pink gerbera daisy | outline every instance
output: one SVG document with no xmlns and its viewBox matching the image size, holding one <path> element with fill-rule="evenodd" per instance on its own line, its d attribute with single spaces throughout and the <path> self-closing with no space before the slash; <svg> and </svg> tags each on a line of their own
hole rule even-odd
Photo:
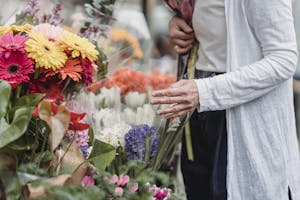
<svg viewBox="0 0 300 200">
<path fill-rule="evenodd" d="M 93 81 L 93 64 L 90 60 L 86 59 L 85 58 L 82 62 L 83 74 L 84 74 L 83 79 L 84 79 L 84 83 L 87 85 L 91 84 Z"/>
<path fill-rule="evenodd" d="M 23 35 L 18 34 L 14 35 L 11 33 L 7 33 L 0 37 L 0 55 L 5 57 L 7 59 L 12 53 L 13 52 L 19 52 L 23 54 L 25 53 L 24 45 L 27 40 L 27 37 Z"/>
<path fill-rule="evenodd" d="M 29 75 L 34 72 L 34 68 L 32 60 L 28 58 L 25 54 L 18 52 L 12 52 L 10 56 L 7 58 L 4 56 L 0 57 L 0 79 L 4 80 L 10 83 L 15 87 L 23 82 L 29 82 L 30 78 Z"/>
<path fill-rule="evenodd" d="M 63 30 L 62 28 L 49 24 L 45 23 L 43 24 L 38 25 L 34 27 L 33 27 L 32 31 L 39 32 L 45 37 L 49 40 L 52 41 L 57 41 L 57 40 L 61 34 Z"/>
</svg>

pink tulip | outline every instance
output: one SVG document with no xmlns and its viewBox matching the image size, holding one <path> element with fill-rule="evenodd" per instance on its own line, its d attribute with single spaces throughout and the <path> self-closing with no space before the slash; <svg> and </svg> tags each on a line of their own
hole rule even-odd
<svg viewBox="0 0 300 200">
<path fill-rule="evenodd" d="M 82 181 L 81 184 L 86 187 L 94 186 L 95 185 L 95 181 L 93 177 L 91 176 L 85 176 Z"/>
</svg>

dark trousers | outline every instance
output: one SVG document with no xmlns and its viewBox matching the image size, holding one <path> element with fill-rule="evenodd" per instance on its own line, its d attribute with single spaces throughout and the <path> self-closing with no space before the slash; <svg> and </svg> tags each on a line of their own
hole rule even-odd
<svg viewBox="0 0 300 200">
<path fill-rule="evenodd" d="M 227 158 L 227 140 L 226 119 L 226 115 L 225 111 L 219 111 L 199 113 L 195 111 L 190 119 L 191 133 L 194 157 L 194 161 L 189 161 L 187 157 L 185 138 L 185 134 L 183 134 L 183 141 L 181 161 L 181 166 L 188 200 L 227 200 L 226 180 Z"/>
</svg>

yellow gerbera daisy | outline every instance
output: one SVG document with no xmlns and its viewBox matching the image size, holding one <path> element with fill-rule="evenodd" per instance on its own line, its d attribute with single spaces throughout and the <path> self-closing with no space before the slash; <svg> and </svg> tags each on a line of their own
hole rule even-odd
<svg viewBox="0 0 300 200">
<path fill-rule="evenodd" d="M 64 51 L 61 47 L 52 42 L 51 42 L 40 33 L 38 32 L 32 32 L 29 34 L 29 38 L 28 40 L 25 44 L 25 48 L 27 52 L 29 57 L 35 60 L 36 64 L 36 67 L 40 68 L 39 67 L 47 69 L 51 69 L 55 70 L 60 68 L 63 67 L 67 59 L 67 56 Z"/>
<path fill-rule="evenodd" d="M 71 52 L 72 57 L 75 58 L 80 56 L 83 58 L 87 58 L 91 61 L 96 61 L 98 57 L 98 51 L 96 50 L 96 46 L 88 41 L 86 38 L 82 38 L 75 34 L 67 31 L 64 31 L 59 39 L 60 44 L 61 42 L 62 47 Z"/>
<path fill-rule="evenodd" d="M 0 35 L 2 35 L 6 33 L 15 33 L 24 32 L 28 33 L 32 28 L 32 25 L 28 24 L 26 24 L 22 26 L 15 25 L 7 26 L 0 26 Z"/>
</svg>

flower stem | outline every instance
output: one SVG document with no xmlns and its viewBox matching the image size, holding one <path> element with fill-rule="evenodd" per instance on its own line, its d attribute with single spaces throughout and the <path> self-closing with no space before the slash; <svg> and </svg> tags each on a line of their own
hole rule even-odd
<svg viewBox="0 0 300 200">
<path fill-rule="evenodd" d="M 188 122 L 185 126 L 185 135 L 186 147 L 188 159 L 191 161 L 194 161 L 193 149 L 191 135 L 190 123 Z"/>
<path fill-rule="evenodd" d="M 36 149 L 37 149 L 38 143 L 39 134 L 38 130 L 39 130 L 37 123 L 37 119 L 35 119 L 35 130 L 34 143 L 32 149 L 31 155 L 30 158 L 30 162 L 32 162 L 34 158 Z"/>
</svg>

